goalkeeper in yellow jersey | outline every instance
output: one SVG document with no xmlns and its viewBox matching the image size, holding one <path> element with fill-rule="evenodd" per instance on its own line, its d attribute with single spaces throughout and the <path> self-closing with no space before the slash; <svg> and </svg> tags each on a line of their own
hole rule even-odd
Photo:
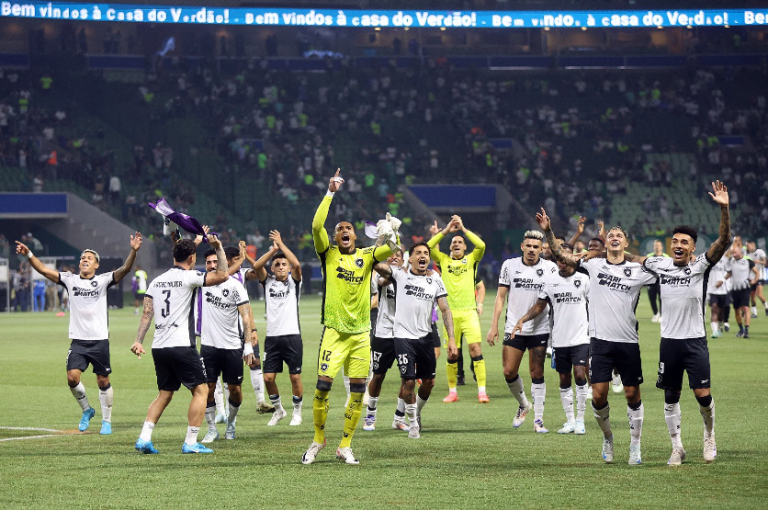
<svg viewBox="0 0 768 510">
<path fill-rule="evenodd" d="M 360 464 L 351 449 L 351 440 L 360 419 L 370 362 L 370 309 L 371 295 L 370 284 L 373 266 L 377 263 L 384 261 L 392 254 L 400 222 L 394 218 L 379 221 L 377 228 L 379 239 L 383 244 L 377 247 L 356 248 L 356 233 L 353 225 L 347 221 L 341 221 L 334 228 L 335 245 L 331 245 L 324 225 L 334 196 L 344 181 L 337 172 L 330 180 L 328 191 L 317 210 L 312 223 L 312 231 L 315 249 L 320 259 L 323 276 L 323 299 L 321 311 L 321 321 L 324 326 L 319 350 L 317 386 L 314 393 L 313 406 L 314 440 L 302 457 L 302 464 L 311 464 L 326 444 L 325 425 L 329 408 L 329 395 L 334 378 L 342 366 L 350 379 L 350 396 L 344 415 L 344 423 L 342 440 L 336 452 L 338 458 L 348 464 Z"/>
<path fill-rule="evenodd" d="M 437 223 L 430 229 L 433 236 L 428 242 L 431 257 L 439 267 L 448 295 L 448 302 L 453 315 L 454 333 L 460 350 L 462 337 L 467 341 L 478 385 L 478 402 L 488 404 L 489 398 L 486 393 L 486 369 L 481 348 L 481 333 L 479 317 L 483 303 L 476 301 L 475 289 L 478 268 L 485 251 L 485 243 L 475 234 L 464 226 L 461 217 L 454 215 L 446 227 L 440 232 Z M 449 393 L 444 402 L 458 402 L 457 388 L 458 368 L 457 364 L 458 356 L 453 357 L 449 354 L 447 362 L 447 373 Z M 451 238 L 450 255 L 442 253 L 439 249 L 440 240 L 451 233 L 458 233 Z M 465 237 L 475 246 L 474 250 L 466 254 L 467 245 Z"/>
</svg>

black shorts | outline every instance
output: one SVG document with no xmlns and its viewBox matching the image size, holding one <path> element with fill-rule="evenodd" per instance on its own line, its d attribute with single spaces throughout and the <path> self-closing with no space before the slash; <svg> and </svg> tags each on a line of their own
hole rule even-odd
<svg viewBox="0 0 768 510">
<path fill-rule="evenodd" d="M 136 301 L 143 301 L 146 295 L 145 293 L 141 293 L 135 292 L 134 295 Z"/>
<path fill-rule="evenodd" d="M 555 347 L 552 354 L 553 366 L 559 374 L 569 374 L 574 366 L 586 366 L 588 362 L 590 349 L 589 344 L 584 344 L 565 347 Z"/>
<path fill-rule="evenodd" d="M 263 373 L 283 373 L 283 363 L 287 364 L 289 369 L 289 374 L 300 374 L 302 369 L 303 359 L 303 343 L 300 335 L 286 335 L 282 336 L 266 337 L 264 356 L 262 362 Z"/>
<path fill-rule="evenodd" d="M 611 382 L 614 367 L 619 372 L 624 386 L 639 386 L 643 381 L 642 368 L 639 343 L 610 342 L 592 337 L 590 344 L 589 372 L 591 384 Z"/>
<path fill-rule="evenodd" d="M 88 368 L 89 364 L 93 366 L 93 373 L 104 376 L 108 376 L 111 372 L 109 342 L 108 340 L 79 340 L 73 339 L 67 354 L 66 365 L 67 371 L 72 370 L 79 370 L 82 372 Z"/>
<path fill-rule="evenodd" d="M 709 305 L 711 306 L 715 305 L 720 308 L 724 308 L 728 306 L 727 301 L 727 294 L 710 294 Z"/>
<path fill-rule="evenodd" d="M 726 297 L 726 307 L 730 307 L 732 305 L 732 301 L 731 292 L 727 292 Z"/>
<path fill-rule="evenodd" d="M 756 284 L 751 285 L 750 290 L 751 288 L 751 292 L 753 292 L 757 291 L 757 287 L 763 285 L 763 280 L 759 280 Z"/>
<path fill-rule="evenodd" d="M 751 292 L 749 288 L 745 289 L 731 291 L 731 296 L 733 304 L 734 309 L 750 306 L 750 294 Z"/>
<path fill-rule="evenodd" d="M 226 384 L 237 385 L 241 385 L 243 380 L 243 349 L 224 349 L 206 345 L 201 345 L 200 355 L 203 360 L 207 375 L 206 379 L 208 383 L 215 383 L 220 375 L 223 375 L 223 380 Z"/>
<path fill-rule="evenodd" d="M 538 347 L 547 347 L 550 334 L 532 335 L 516 335 L 514 339 L 512 339 L 510 334 L 505 333 L 503 343 L 503 345 L 515 348 L 525 352 L 528 349 L 532 349 Z"/>
<path fill-rule="evenodd" d="M 158 388 L 162 391 L 178 391 L 182 384 L 190 390 L 199 385 L 207 383 L 206 368 L 202 358 L 194 347 L 170 347 L 168 348 L 151 349 L 154 362 Z"/>
<path fill-rule="evenodd" d="M 373 333 L 376 329 L 376 327 L 378 316 L 378 308 L 372 308 L 370 311 L 370 316 L 371 334 L 371 338 L 373 338 Z"/>
<path fill-rule="evenodd" d="M 376 337 L 374 337 L 371 342 L 371 364 L 373 373 L 383 375 L 390 369 L 397 355 L 395 349 L 394 339 L 391 338 L 387 339 Z"/>
<path fill-rule="evenodd" d="M 433 348 L 441 348 L 441 341 L 437 326 L 437 323 L 433 322 L 432 325 L 432 331 L 428 336 L 430 340 L 431 344 Z"/>
<path fill-rule="evenodd" d="M 672 339 L 662 338 L 660 344 L 660 359 L 656 387 L 663 389 L 677 392 L 682 391 L 683 371 L 687 372 L 690 389 L 711 388 L 711 377 L 708 347 L 706 337 L 689 339 Z"/>
<path fill-rule="evenodd" d="M 394 341 L 398 364 L 402 379 L 434 379 L 436 371 L 436 359 L 429 335 L 419 339 L 407 339 L 395 338 Z"/>
</svg>

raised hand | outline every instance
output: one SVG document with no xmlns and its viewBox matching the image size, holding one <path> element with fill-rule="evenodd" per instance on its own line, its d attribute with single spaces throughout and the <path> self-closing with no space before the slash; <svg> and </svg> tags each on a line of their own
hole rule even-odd
<svg viewBox="0 0 768 510">
<path fill-rule="evenodd" d="M 140 232 L 135 232 L 135 234 L 131 236 L 130 237 L 130 245 L 131 249 L 137 251 L 141 248 L 142 244 L 142 236 Z"/>
<path fill-rule="evenodd" d="M 585 225 L 587 218 L 583 216 L 580 216 L 577 222 L 577 232 L 582 235 L 585 229 Z"/>
<path fill-rule="evenodd" d="M 30 249 L 24 244 L 19 241 L 16 241 L 16 253 L 21 255 L 26 256 L 30 253 Z"/>
<path fill-rule="evenodd" d="M 330 180 L 328 190 L 334 193 L 338 191 L 341 186 L 344 182 L 344 179 L 340 177 L 340 168 L 338 168 L 334 176 Z"/>
<path fill-rule="evenodd" d="M 247 251 L 247 246 L 245 241 L 241 240 L 240 240 L 238 244 L 239 249 L 241 258 L 242 257 L 244 257 Z"/>
<path fill-rule="evenodd" d="M 709 194 L 716 203 L 723 207 L 727 207 L 729 204 L 729 197 L 727 188 L 723 182 L 717 181 L 712 183 L 713 192 L 709 192 Z"/>
<path fill-rule="evenodd" d="M 452 222 L 454 226 L 453 231 L 464 230 L 465 228 L 463 224 L 463 222 L 460 216 L 456 215 L 455 214 L 452 218 Z"/>
<path fill-rule="evenodd" d="M 433 236 L 437 235 L 440 231 L 441 230 L 438 225 L 437 221 L 435 220 L 433 225 L 430 227 L 429 231 L 432 236 Z"/>
<path fill-rule="evenodd" d="M 540 212 L 536 214 L 536 220 L 540 228 L 545 231 L 549 230 L 551 227 L 551 221 L 543 207 Z"/>
<path fill-rule="evenodd" d="M 215 235 L 209 235 L 208 237 L 208 241 L 210 246 L 215 249 L 222 247 L 221 243 L 217 236 Z"/>
<path fill-rule="evenodd" d="M 280 232 L 276 230 L 271 230 L 269 234 L 269 239 L 270 239 L 274 242 L 275 246 L 279 246 L 283 243 L 282 240 Z"/>
</svg>

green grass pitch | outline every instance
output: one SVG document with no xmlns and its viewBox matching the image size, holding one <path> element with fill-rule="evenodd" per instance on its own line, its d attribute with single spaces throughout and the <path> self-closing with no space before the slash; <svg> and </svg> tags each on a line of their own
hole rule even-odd
<svg viewBox="0 0 768 510">
<path fill-rule="evenodd" d="M 389 429 L 399 377 L 395 369 L 387 376 L 379 405 L 379 430 L 365 433 L 359 424 L 353 445 L 362 465 L 348 466 L 336 461 L 334 453 L 341 435 L 344 389 L 340 381 L 334 386 L 327 429 L 329 443 L 314 465 L 302 466 L 299 458 L 312 439 L 311 396 L 314 388 L 319 334 L 319 300 L 315 295 L 302 298 L 305 402 L 303 426 L 288 427 L 288 418 L 272 429 L 265 426 L 270 416 L 258 415 L 249 381 L 244 387 L 246 399 L 238 419 L 237 440 L 214 442 L 214 455 L 181 455 L 180 448 L 184 437 L 189 393 L 179 392 L 157 426 L 153 439 L 162 454 L 155 456 L 140 455 L 133 448 L 150 401 L 157 395 L 151 355 L 138 360 L 129 351 L 139 321 L 130 308 L 110 312 L 114 398 L 113 436 L 99 436 L 100 413 L 95 377 L 90 371 L 82 377 L 91 403 L 98 411 L 89 432 L 5 441 L 5 439 L 52 434 L 45 431 L 8 429 L 18 427 L 71 431 L 77 427 L 81 412 L 66 386 L 67 318 L 56 318 L 53 313 L 0 315 L 0 370 L 2 374 L 0 433 L 0 508 L 138 508 L 393 508 L 765 508 L 768 491 L 768 436 L 763 428 L 768 422 L 766 367 L 768 360 L 768 317 L 754 318 L 749 340 L 736 339 L 734 329 L 722 339 L 710 340 L 718 451 L 717 462 L 706 466 L 701 457 L 702 425 L 695 399 L 687 388 L 681 400 L 684 444 L 689 456 L 682 468 L 666 467 L 671 448 L 663 415 L 663 393 L 655 388 L 659 327 L 653 323 L 645 294 L 638 309 L 645 380 L 642 388 L 645 407 L 642 466 L 627 466 L 629 436 L 623 395 L 610 394 L 616 453 L 615 465 L 605 465 L 600 457 L 601 435 L 588 408 L 586 436 L 560 436 L 556 432 L 564 420 L 555 372 L 547 367 L 546 436 L 533 433 L 532 415 L 518 431 L 510 426 L 517 406 L 501 374 L 501 347 L 482 346 L 488 369 L 489 405 L 478 404 L 471 376 L 454 405 L 440 402 L 446 393 L 445 352 L 438 361 L 437 387 L 424 412 L 424 431 L 420 440 L 409 440 L 406 433 Z M 494 295 L 487 296 L 482 333 L 487 333 Z M 253 303 L 260 331 L 264 332 L 263 303 Z M 277 377 L 283 396 L 291 395 L 287 373 Z M 531 394 L 526 357 L 520 371 Z"/>
</svg>

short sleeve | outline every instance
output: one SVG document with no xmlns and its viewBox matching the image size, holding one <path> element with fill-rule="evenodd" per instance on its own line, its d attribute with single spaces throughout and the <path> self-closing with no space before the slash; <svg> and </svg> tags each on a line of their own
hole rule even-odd
<svg viewBox="0 0 768 510">
<path fill-rule="evenodd" d="M 238 306 L 245 304 L 249 302 L 247 298 L 247 293 L 244 287 L 241 283 L 236 280 L 232 280 L 233 282 L 231 295 L 229 296 L 231 302 Z"/>
<path fill-rule="evenodd" d="M 66 288 L 69 292 L 70 288 L 70 280 L 72 276 L 72 273 L 68 272 L 60 272 L 59 275 L 59 284 Z"/>
<path fill-rule="evenodd" d="M 117 282 L 115 282 L 114 276 L 114 272 L 110 272 L 100 275 L 99 276 L 99 277 L 108 288 L 117 284 Z"/>
<path fill-rule="evenodd" d="M 664 257 L 654 257 L 656 256 L 647 258 L 643 263 L 643 266 L 647 269 L 654 272 L 658 272 L 660 264 L 664 261 Z"/>
<path fill-rule="evenodd" d="M 434 275 L 438 277 L 436 277 L 436 281 L 438 289 L 436 294 L 435 299 L 438 299 L 447 296 L 447 292 L 441 277 Z"/>
<path fill-rule="evenodd" d="M 749 268 L 751 271 L 755 266 L 756 265 L 754 261 L 748 258 Z"/>
<path fill-rule="evenodd" d="M 706 253 L 705 253 L 698 256 L 695 260 L 692 266 L 693 271 L 698 273 L 706 271 L 706 269 L 710 267 L 711 263 L 707 257 Z"/>
<path fill-rule="evenodd" d="M 510 286 L 510 274 L 509 276 L 510 268 L 510 261 L 505 261 L 502 268 L 499 279 L 499 286 L 501 286 L 509 288 Z"/>
<path fill-rule="evenodd" d="M 184 275 L 184 280 L 186 284 L 192 287 L 200 287 L 204 286 L 205 282 L 205 273 L 195 270 L 190 271 L 186 271 Z"/>
</svg>

